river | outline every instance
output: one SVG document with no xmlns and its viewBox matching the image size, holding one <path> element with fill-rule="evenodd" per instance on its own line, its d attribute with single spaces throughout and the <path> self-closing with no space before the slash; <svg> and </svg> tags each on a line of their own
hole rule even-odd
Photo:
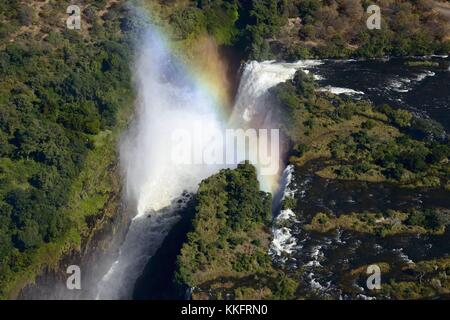
<svg viewBox="0 0 450 320">
<path fill-rule="evenodd" d="M 443 236 L 405 234 L 387 237 L 362 234 L 350 231 L 336 230 L 324 233 L 305 231 L 303 227 L 318 212 L 324 212 L 338 216 L 345 213 L 358 212 L 382 212 L 389 209 L 398 210 L 413 208 L 421 209 L 432 207 L 450 208 L 450 192 L 443 190 L 407 189 L 388 184 L 323 179 L 313 173 L 322 168 L 319 161 L 313 161 L 300 168 L 288 167 L 285 172 L 284 193 L 294 197 L 296 201 L 295 215 L 285 210 L 276 218 L 278 226 L 274 228 L 274 240 L 270 251 L 275 263 L 288 270 L 302 269 L 301 293 L 305 296 L 316 298 L 347 299 L 373 299 L 373 292 L 368 290 L 364 281 L 355 282 L 348 280 L 348 275 L 354 268 L 383 261 L 390 264 L 391 270 L 383 276 L 382 281 L 388 281 L 400 273 L 402 268 L 413 262 L 445 257 L 450 254 L 450 232 L 448 228 Z M 432 61 L 439 63 L 439 67 L 408 67 L 403 59 L 358 61 L 354 60 L 339 61 L 333 60 L 324 60 L 310 68 L 321 87 L 338 94 L 349 95 L 356 99 L 367 99 L 376 104 L 386 103 L 394 107 L 405 108 L 423 117 L 433 118 L 448 130 L 450 126 L 450 60 L 446 57 L 433 57 Z"/>
<path fill-rule="evenodd" d="M 230 165 L 174 164 L 170 154 L 171 132 L 176 128 L 191 132 L 196 131 L 195 124 L 201 124 L 212 130 L 223 130 L 228 127 L 257 128 L 275 128 L 278 124 L 269 89 L 280 83 L 292 78 L 298 69 L 312 73 L 321 87 L 333 92 L 350 95 L 357 99 L 368 99 L 377 104 L 388 103 L 395 107 L 403 107 L 440 122 L 446 129 L 450 129 L 450 82 L 449 59 L 434 57 L 440 67 L 408 67 L 401 59 L 360 61 L 310 60 L 293 63 L 271 62 L 249 62 L 242 66 L 239 86 L 231 115 L 225 117 L 220 102 L 210 93 L 207 86 L 190 73 L 186 66 L 172 55 L 163 38 L 154 30 L 149 30 L 142 42 L 134 67 L 137 96 L 135 118 L 120 144 L 120 158 L 125 184 L 124 201 L 134 203 L 137 210 L 115 260 L 98 279 L 89 284 L 89 294 L 81 298 L 114 299 L 132 299 L 134 285 L 149 260 L 157 250 L 172 227 L 179 219 L 185 205 L 201 180 Z M 331 181 L 319 178 L 313 174 L 316 163 L 312 163 L 297 171 L 289 168 L 289 179 L 284 175 L 281 181 L 281 190 L 291 188 L 298 200 L 297 208 L 305 219 L 288 217 L 289 234 L 280 234 L 275 227 L 274 232 L 278 248 L 289 254 L 273 253 L 274 260 L 288 268 L 305 268 L 303 292 L 321 297 L 344 298 L 367 297 L 370 293 L 342 287 L 342 273 L 351 267 L 384 259 L 396 264 L 411 260 L 430 258 L 448 254 L 449 232 L 443 237 L 423 236 L 397 236 L 388 240 L 339 231 L 321 235 L 303 232 L 301 226 L 307 217 L 320 210 L 334 213 L 415 206 L 420 207 L 426 204 L 450 206 L 448 194 L 428 192 L 424 190 L 412 191 L 380 184 Z M 268 191 L 276 190 L 282 167 L 277 175 L 259 177 L 263 188 Z M 203 139 L 199 147 L 204 148 L 209 139 Z M 278 160 L 282 165 L 284 156 L 282 152 Z M 68 298 L 63 294 L 53 298 Z"/>
</svg>

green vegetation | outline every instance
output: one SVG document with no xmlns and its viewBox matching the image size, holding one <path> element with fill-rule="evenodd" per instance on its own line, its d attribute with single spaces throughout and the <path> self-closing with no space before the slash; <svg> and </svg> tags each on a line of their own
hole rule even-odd
<svg viewBox="0 0 450 320">
<path fill-rule="evenodd" d="M 432 0 L 414 1 L 400 1 L 386 0 L 369 2 L 357 0 L 333 0 L 329 1 L 309 0 L 293 0 L 290 4 L 288 15 L 292 17 L 300 16 L 302 22 L 297 34 L 292 35 L 288 40 L 287 44 L 293 42 L 292 37 L 299 37 L 301 41 L 297 41 L 297 46 L 306 47 L 314 56 L 325 57 L 342 58 L 351 56 L 362 57 L 401 56 L 412 55 L 425 55 L 433 53 L 448 53 L 450 46 L 448 36 L 450 32 L 446 18 L 433 10 L 434 4 Z M 381 29 L 369 30 L 366 25 L 366 21 L 369 16 L 366 12 L 367 6 L 377 4 L 381 9 Z"/>
<path fill-rule="evenodd" d="M 384 284 L 379 295 L 387 296 L 393 299 L 429 299 L 450 294 L 450 258 L 443 258 L 427 261 L 421 261 L 410 265 L 404 269 L 399 279 L 390 281 L 388 284 Z"/>
<path fill-rule="evenodd" d="M 450 28 L 446 17 L 435 10 L 435 5 L 432 0 L 410 1 L 402 1 L 386 0 L 370 2 L 359 0 L 248 0 L 168 1 L 156 0 L 152 2 L 152 12 L 158 12 L 161 24 L 172 30 L 175 38 L 183 42 L 182 48 L 194 46 L 199 36 L 206 34 L 212 35 L 219 45 L 232 46 L 241 52 L 244 59 L 266 60 L 273 58 L 292 60 L 310 57 L 329 58 L 364 57 L 369 58 L 389 56 L 411 56 L 437 54 L 448 54 L 450 47 Z M 369 16 L 366 12 L 367 7 L 372 4 L 380 5 L 382 17 L 381 29 L 369 30 L 366 25 L 366 21 Z"/>
<path fill-rule="evenodd" d="M 193 223 L 194 230 L 187 235 L 188 242 L 182 247 L 178 262 L 177 280 L 192 287 L 196 287 L 219 276 L 237 276 L 242 277 L 251 273 L 264 272 L 266 266 L 271 263 L 265 249 L 268 245 L 269 235 L 268 225 L 271 217 L 271 195 L 260 192 L 255 169 L 249 164 L 238 165 L 236 170 L 224 170 L 202 182 L 196 196 L 198 203 Z M 254 240 L 258 240 L 264 244 L 256 245 Z"/>
<path fill-rule="evenodd" d="M 447 186 L 449 170 L 448 161 L 450 148 L 447 144 L 435 142 L 425 142 L 412 139 L 406 135 L 401 135 L 393 139 L 384 139 L 377 136 L 371 131 L 363 129 L 362 131 L 356 132 L 347 137 L 339 137 L 330 142 L 329 146 L 333 159 L 341 162 L 341 164 L 328 167 L 321 171 L 319 175 L 326 177 L 336 177 L 340 179 L 352 179 L 374 181 L 386 180 L 410 186 L 423 186 L 432 187 Z"/>
<path fill-rule="evenodd" d="M 182 40 L 187 39 L 200 33 L 205 32 L 209 33 L 217 40 L 218 44 L 225 45 L 230 45 L 234 42 L 238 32 L 236 26 L 236 22 L 238 18 L 237 3 L 233 1 L 199 1 L 198 6 L 179 7 L 170 16 L 170 24 L 176 39 Z"/>
<path fill-rule="evenodd" d="M 84 23 L 81 31 L 68 31 L 64 26 L 68 1 L 35 1 L 25 4 L 14 0 L 0 3 L 1 30 L 8 27 L 8 32 L 0 33 L 3 37 L 0 52 L 0 142 L 0 298 L 14 296 L 20 288 L 39 274 L 44 266 L 56 266 L 61 255 L 80 246 L 81 240 L 89 236 L 95 229 L 97 216 L 108 207 L 108 202 L 120 188 L 115 172 L 115 143 L 119 130 L 126 122 L 125 106 L 132 106 L 129 65 L 131 50 L 119 22 L 126 12 L 120 5 L 111 5 L 106 1 L 98 1 L 83 12 Z M 108 15 L 101 13 L 107 7 Z"/>
<path fill-rule="evenodd" d="M 159 23 L 172 33 L 175 41 L 179 41 L 183 50 L 189 49 L 198 45 L 198 38 L 207 34 L 213 37 L 218 45 L 231 46 L 238 50 L 244 58 L 264 60 L 274 56 L 267 40 L 280 30 L 284 20 L 284 0 L 209 0 L 207 1 L 186 1 L 175 4 L 162 1 L 154 1 L 151 6 L 153 12 L 159 12 Z"/>
<path fill-rule="evenodd" d="M 416 300 L 421 299 L 431 299 L 448 297 L 450 285 L 449 279 L 450 271 L 450 258 L 442 258 L 440 259 L 428 260 L 420 261 L 416 263 L 411 263 L 394 273 L 395 277 L 386 282 L 381 284 L 381 290 L 373 291 L 376 297 L 382 299 L 398 299 L 403 300 L 412 299 Z M 350 285 L 358 280 L 365 281 L 367 277 L 366 271 L 368 266 L 362 266 L 350 271 L 344 278 L 344 282 Z M 392 274 L 392 268 L 387 262 L 379 262 L 375 263 L 380 267 L 383 275 Z"/>
<path fill-rule="evenodd" d="M 424 60 L 420 60 L 418 61 L 407 61 L 406 60 L 405 65 L 413 67 L 439 67 L 439 63 L 434 61 Z"/>
<path fill-rule="evenodd" d="M 378 182 L 387 181 L 411 187 L 448 187 L 450 168 L 448 160 L 450 153 L 450 146 L 442 128 L 430 120 L 416 118 L 406 110 L 394 109 L 386 105 L 376 108 L 366 101 L 356 101 L 327 93 L 315 91 L 316 87 L 312 78 L 300 71 L 292 81 L 278 86 L 273 90 L 279 101 L 284 115 L 284 129 L 295 145 L 292 160 L 300 165 L 311 159 L 324 158 L 328 159 L 327 166 L 317 173 L 321 177 Z M 421 139 L 414 138 L 408 132 L 415 132 Z"/>
<path fill-rule="evenodd" d="M 270 240 L 271 196 L 259 190 L 259 184 L 256 178 L 255 168 L 247 163 L 243 163 L 234 170 L 227 169 L 203 181 L 196 196 L 197 205 L 192 223 L 192 231 L 187 234 L 187 241 L 183 246 L 177 260 L 176 283 L 196 288 L 193 293 L 193 299 L 223 299 L 227 293 L 238 299 L 290 299 L 294 297 L 298 283 L 272 266 L 272 261 L 268 254 L 268 249 Z"/>
<path fill-rule="evenodd" d="M 408 264 L 399 270 L 393 270 L 391 266 L 385 262 L 376 262 L 375 264 L 379 266 L 383 275 L 395 275 L 395 277 L 381 284 L 381 290 L 374 291 L 375 296 L 380 299 L 397 299 L 401 300 L 414 299 L 430 299 L 443 298 L 447 297 L 450 292 L 450 284 L 449 280 L 450 270 L 450 261 L 447 257 L 442 259 L 426 260 Z M 366 282 L 367 276 L 366 272 L 367 265 L 353 269 L 343 277 L 343 282 L 349 286 L 349 290 L 355 290 L 352 284 L 358 281 Z"/>
<path fill-rule="evenodd" d="M 339 228 L 362 233 L 369 233 L 383 237 L 403 233 L 426 234 L 426 233 L 442 235 L 445 231 L 446 227 L 450 224 L 450 211 L 447 209 L 437 209 L 427 209 L 423 210 L 411 209 L 405 212 L 390 210 L 383 213 L 374 213 L 366 212 L 360 213 L 342 214 L 337 217 L 322 213 L 318 213 L 314 216 L 309 224 L 304 226 L 305 229 L 320 232 L 327 232 L 331 230 Z"/>
</svg>

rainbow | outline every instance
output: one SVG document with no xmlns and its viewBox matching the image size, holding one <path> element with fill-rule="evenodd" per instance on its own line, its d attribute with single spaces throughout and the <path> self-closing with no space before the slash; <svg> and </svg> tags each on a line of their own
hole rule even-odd
<svg viewBox="0 0 450 320">
<path fill-rule="evenodd" d="M 199 88 L 202 94 L 210 102 L 210 106 L 214 110 L 208 110 L 217 116 L 219 121 L 226 127 L 230 125 L 230 119 L 233 109 L 234 98 L 232 95 L 232 84 L 227 77 L 228 71 L 228 66 L 225 59 L 221 57 L 218 46 L 213 38 L 207 35 L 201 35 L 195 39 L 195 46 L 190 46 L 182 41 L 170 41 L 170 32 L 159 26 L 152 25 L 151 31 L 155 33 L 166 50 L 172 54 L 175 61 L 183 68 L 183 72 L 187 75 L 189 81 L 194 87 Z M 273 175 L 258 175 L 262 190 L 274 192 L 278 187 L 280 173 Z M 255 164 L 259 173 L 259 167 Z"/>
</svg>

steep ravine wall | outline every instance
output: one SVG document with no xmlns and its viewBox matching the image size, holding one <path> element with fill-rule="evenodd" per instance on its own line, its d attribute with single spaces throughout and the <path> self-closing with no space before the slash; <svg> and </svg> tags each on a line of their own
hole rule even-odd
<svg viewBox="0 0 450 320">
<path fill-rule="evenodd" d="M 74 248 L 61 258 L 56 268 L 47 267 L 43 270 L 41 275 L 36 278 L 35 282 L 27 285 L 23 288 L 17 297 L 11 298 L 26 299 L 94 299 L 96 294 L 96 283 L 107 270 L 117 255 L 117 252 L 124 238 L 135 210 L 122 201 L 122 185 L 120 176 L 118 163 L 114 163 L 109 173 L 112 178 L 113 183 L 111 192 L 108 199 L 103 207 L 97 215 L 93 217 L 89 224 L 90 227 L 88 235 L 83 238 L 80 248 Z M 66 272 L 69 265 L 76 265 L 80 267 L 81 273 L 81 290 L 68 290 L 66 286 L 67 278 L 71 275 Z"/>
</svg>

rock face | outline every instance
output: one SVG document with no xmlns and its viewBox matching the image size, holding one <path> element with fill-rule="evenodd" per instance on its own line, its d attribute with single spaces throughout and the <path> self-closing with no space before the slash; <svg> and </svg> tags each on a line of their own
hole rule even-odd
<svg viewBox="0 0 450 320">
<path fill-rule="evenodd" d="M 72 250 L 62 258 L 56 268 L 46 268 L 34 283 L 26 285 L 19 294 L 18 299 L 95 299 L 97 292 L 97 283 L 106 272 L 116 257 L 118 249 L 124 238 L 132 217 L 135 210 L 128 205 L 122 202 L 122 194 L 118 168 L 116 167 L 109 173 L 114 177 L 113 182 L 112 191 L 108 200 L 105 205 L 90 223 L 91 227 L 87 236 L 82 241 L 81 247 Z M 81 290 L 68 290 L 66 284 L 68 278 L 67 267 L 71 265 L 76 265 L 80 267 L 81 275 Z"/>
<path fill-rule="evenodd" d="M 133 299 L 141 300 L 162 299 L 187 299 L 190 295 L 190 291 L 188 286 L 184 284 L 178 284 L 173 281 L 177 266 L 177 257 L 183 245 L 187 240 L 187 233 L 193 228 L 192 221 L 195 215 L 195 209 L 197 202 L 194 197 L 180 213 L 181 219 L 172 228 L 165 238 L 163 243 L 156 252 L 150 259 L 146 265 L 141 275 L 136 282 L 133 293 Z"/>
<path fill-rule="evenodd" d="M 89 288 L 88 278 L 96 273 L 90 271 L 88 261 L 103 258 L 99 253 L 114 246 L 110 237 L 127 226 L 126 210 L 120 209 L 121 189 L 116 166 L 116 149 L 118 137 L 128 121 L 133 97 L 129 64 L 132 57 L 131 42 L 123 40 L 133 38 L 131 30 L 125 30 L 123 21 L 132 17 L 124 1 L 112 0 L 90 4 L 78 3 L 83 24 L 80 30 L 67 30 L 66 25 L 68 3 L 49 1 L 28 1 L 20 4 L 16 1 L 2 2 L 0 11 L 9 13 L 2 17 L 0 36 L 2 98 L 0 140 L 0 239 L 0 299 L 19 298 L 62 298 L 90 296 L 84 291 L 65 293 L 66 268 L 69 264 L 81 266 L 83 288 Z M 25 108 L 16 108 L 15 104 L 6 102 L 20 100 Z M 14 83 L 20 90 L 11 90 L 5 83 Z M 19 131 L 23 138 L 20 142 L 12 139 Z M 43 285 L 39 290 L 32 282 Z M 25 152 L 26 144 L 33 148 Z M 56 289 L 60 282 L 63 290 Z"/>
</svg>

